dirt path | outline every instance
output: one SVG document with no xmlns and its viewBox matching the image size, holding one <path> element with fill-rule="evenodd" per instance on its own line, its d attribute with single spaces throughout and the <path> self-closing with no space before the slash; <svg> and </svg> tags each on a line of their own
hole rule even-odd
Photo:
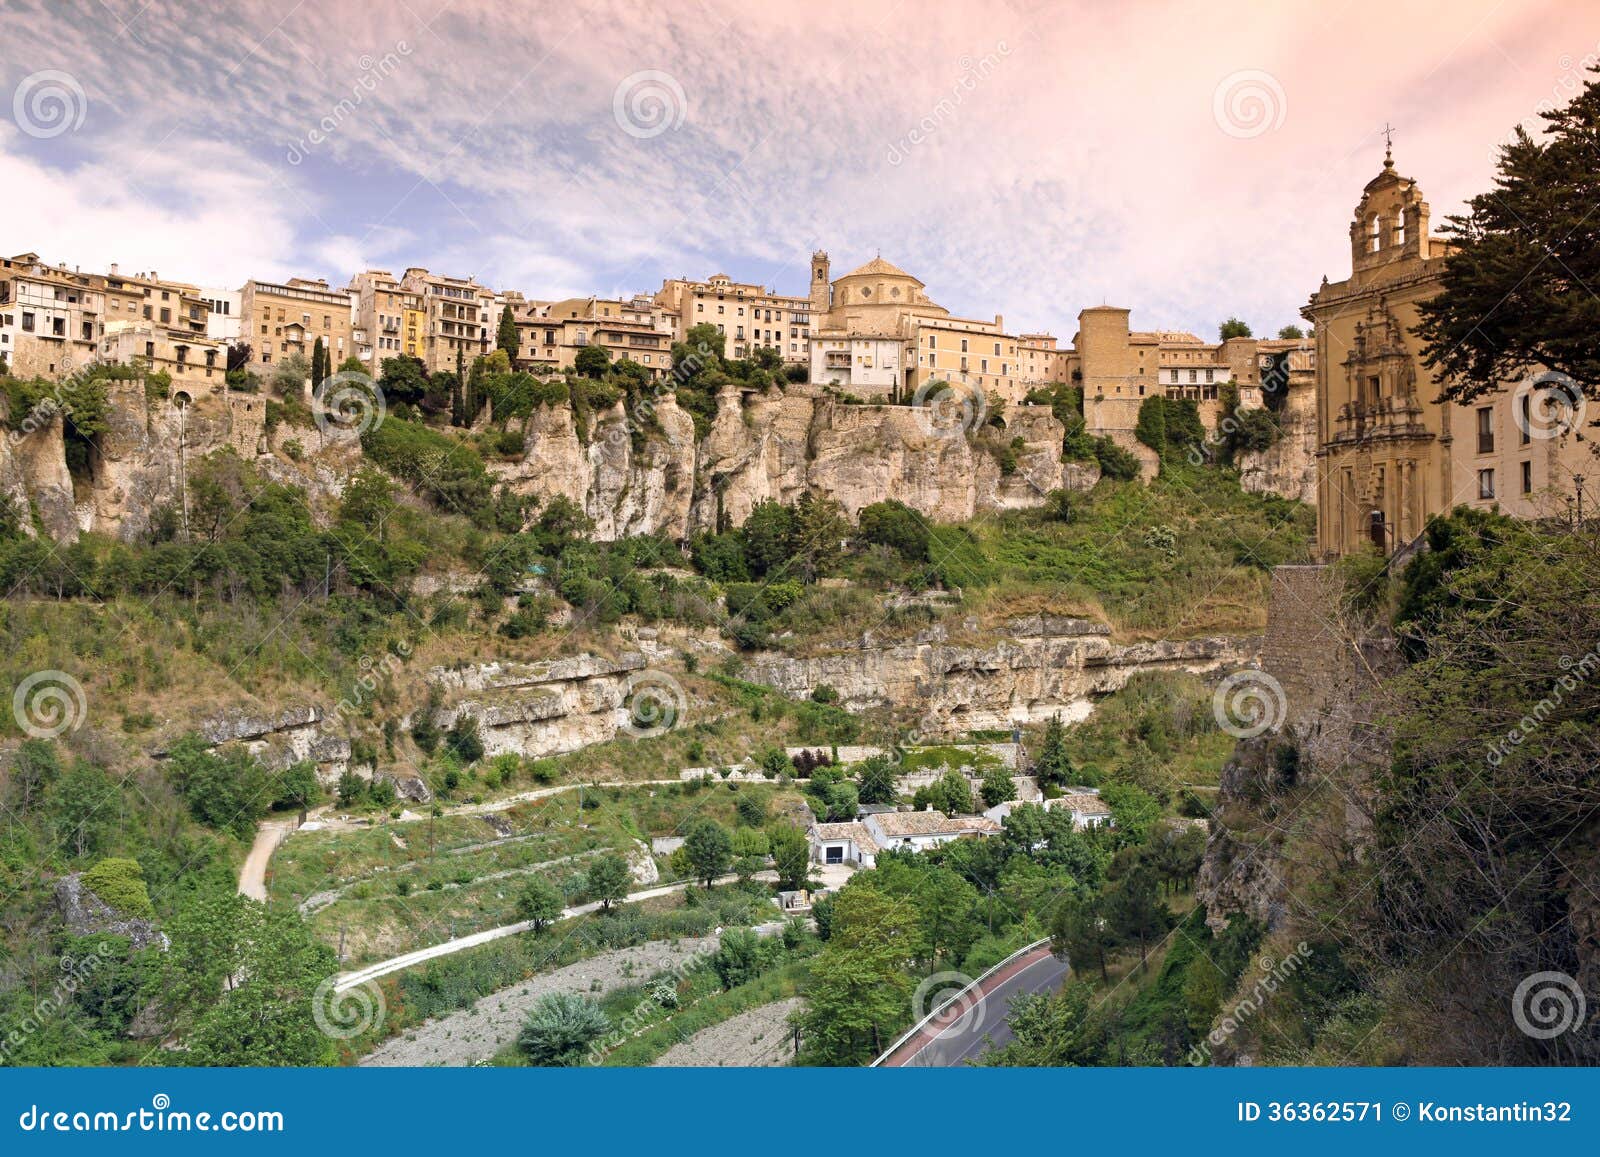
<svg viewBox="0 0 1600 1157">
<path fill-rule="evenodd" d="M 653 1067 L 775 1067 L 790 1064 L 793 1056 L 792 1030 L 787 1021 L 789 1016 L 803 1004 L 802 998 L 795 997 L 781 1000 L 745 1012 L 702 1030 L 689 1039 L 671 1048 L 653 1063 Z"/>
<path fill-rule="evenodd" d="M 264 821 L 259 825 L 252 846 L 240 871 L 238 893 L 262 902 L 266 901 L 265 875 L 274 851 L 295 827 L 292 821 Z"/>
<path fill-rule="evenodd" d="M 613 989 L 641 982 L 692 956 L 714 949 L 719 939 L 715 936 L 670 942 L 662 941 L 612 951 L 559 969 L 482 998 L 471 1007 L 429 1021 L 388 1042 L 360 1061 L 362 1066 L 466 1066 L 488 1059 L 514 1040 L 533 1004 L 547 992 L 564 991 L 597 997 Z"/>
<path fill-rule="evenodd" d="M 342 974 L 336 979 L 334 991 L 342 992 L 389 974 L 437 958 L 530 930 L 532 926 L 530 922 L 523 921 L 478 932 L 407 953 Z M 672 894 L 697 885 L 693 882 L 685 881 L 629 893 L 620 903 L 633 903 Z M 561 918 L 591 913 L 600 909 L 600 902 L 590 902 L 563 909 Z M 776 879 L 774 871 L 755 873 L 754 879 L 769 882 Z M 726 883 L 738 878 L 731 874 L 717 879 L 714 883 Z"/>
</svg>

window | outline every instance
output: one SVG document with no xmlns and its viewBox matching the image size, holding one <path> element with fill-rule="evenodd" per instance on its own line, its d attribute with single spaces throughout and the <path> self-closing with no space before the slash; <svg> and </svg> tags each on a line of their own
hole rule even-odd
<svg viewBox="0 0 1600 1157">
<path fill-rule="evenodd" d="M 1492 407 L 1482 407 L 1477 410 L 1477 453 L 1482 454 L 1492 453 L 1494 449 L 1493 414 Z"/>
<path fill-rule="evenodd" d="M 1495 496 L 1494 469 L 1485 469 L 1478 472 L 1479 499 L 1493 499 Z"/>
<path fill-rule="evenodd" d="M 35 328 L 35 314 L 25 311 L 22 315 L 22 325 L 21 327 L 24 332 L 34 332 Z"/>
<path fill-rule="evenodd" d="M 1394 244 L 1397 246 L 1403 246 L 1405 242 L 1406 230 L 1404 217 L 1403 213 L 1396 218 L 1394 228 Z"/>
<path fill-rule="evenodd" d="M 1369 247 L 1371 252 L 1378 252 L 1382 246 L 1382 223 L 1380 218 L 1374 214 L 1370 222 L 1369 237 Z"/>
<path fill-rule="evenodd" d="M 1524 394 L 1519 400 L 1519 419 L 1518 423 L 1520 436 L 1520 445 L 1529 445 L 1531 438 L 1531 398 L 1529 394 Z"/>
<path fill-rule="evenodd" d="M 965 353 L 968 352 L 968 339 L 963 338 L 961 341 L 961 352 Z"/>
<path fill-rule="evenodd" d="M 1214 381 L 1214 371 L 1208 368 L 1205 372 L 1205 380 L 1208 384 Z"/>
<path fill-rule="evenodd" d="M 1533 488 L 1532 481 L 1532 476 L 1531 461 L 1524 461 L 1520 463 L 1521 477 L 1521 492 L 1524 494 L 1531 494 Z"/>
<path fill-rule="evenodd" d="M 160 311 L 160 320 L 162 324 L 169 324 L 171 320 L 171 312 L 170 308 L 164 307 Z"/>
<path fill-rule="evenodd" d="M 1191 384 L 1195 384 L 1198 380 L 1198 371 L 1194 369 L 1190 369 L 1188 372 L 1188 382 Z"/>
</svg>

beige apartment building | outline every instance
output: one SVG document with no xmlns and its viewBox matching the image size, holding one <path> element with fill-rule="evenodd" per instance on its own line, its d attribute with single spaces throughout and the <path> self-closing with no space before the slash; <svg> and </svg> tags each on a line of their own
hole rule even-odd
<svg viewBox="0 0 1600 1157">
<path fill-rule="evenodd" d="M 389 271 L 367 270 L 355 275 L 346 291 L 351 300 L 354 332 L 368 346 L 364 359 L 372 376 L 379 377 L 384 359 L 406 356 L 422 358 L 425 348 L 426 316 L 421 295 L 405 290 Z"/>
<path fill-rule="evenodd" d="M 1566 387 L 1550 375 L 1536 374 L 1468 404 L 1438 403 L 1441 384 L 1422 360 L 1422 344 L 1415 332 L 1419 304 L 1438 292 L 1448 242 L 1430 235 L 1430 209 L 1415 181 L 1398 174 L 1388 153 L 1381 172 L 1365 186 L 1349 227 L 1352 269 L 1347 280 L 1323 284 L 1301 312 L 1315 327 L 1319 473 L 1318 547 L 1325 556 L 1338 556 L 1372 545 L 1388 554 L 1413 542 L 1430 517 L 1462 505 L 1500 510 L 1520 518 L 1564 517 L 1579 494 L 1581 477 L 1597 477 L 1593 443 L 1578 440 L 1581 421 L 1546 422 L 1544 406 L 1554 398 L 1556 414 L 1571 413 L 1561 402 Z"/>
<path fill-rule="evenodd" d="M 813 328 L 813 299 L 809 296 L 782 295 L 770 288 L 754 284 L 734 282 L 727 274 L 719 273 L 703 281 L 672 279 L 664 281 L 653 301 L 674 319 L 674 340 L 682 341 L 688 328 L 705 323 L 715 324 L 725 337 L 725 354 L 731 358 L 748 358 L 759 348 L 775 348 L 786 364 L 805 365 L 810 358 L 809 341 Z"/>
<path fill-rule="evenodd" d="M 1148 475 L 1156 466 L 1156 453 L 1138 442 L 1135 433 L 1140 408 L 1147 397 L 1158 396 L 1195 401 L 1204 427 L 1214 431 L 1231 392 L 1242 409 L 1262 406 L 1260 341 L 1253 338 L 1235 338 L 1213 343 L 1185 331 L 1131 331 L 1129 309 L 1101 305 L 1082 310 L 1071 350 L 1063 356 L 1065 379 L 1081 387 L 1086 428 L 1093 435 L 1108 437 L 1140 458 Z"/>
<path fill-rule="evenodd" d="M 419 354 L 429 372 L 455 371 L 459 360 L 465 367 L 492 349 L 501 306 L 494 292 L 471 278 L 456 278 L 434 274 L 422 267 L 407 268 L 400 287 L 416 299 L 421 320 Z M 407 335 L 402 331 L 402 343 Z"/>
<path fill-rule="evenodd" d="M 275 365 L 296 352 L 310 361 L 317 338 L 321 338 L 335 368 L 355 352 L 350 297 L 345 291 L 331 289 L 325 279 L 292 278 L 283 283 L 248 280 L 241 291 L 241 340 L 251 345 L 250 365 L 260 367 Z"/>
<path fill-rule="evenodd" d="M 131 321 L 121 320 L 109 323 L 99 343 L 98 356 L 102 361 L 142 366 L 151 371 L 164 372 L 171 377 L 171 399 L 181 403 L 201 400 L 224 391 L 226 386 L 227 344 L 220 340 L 140 319 Z"/>
</svg>

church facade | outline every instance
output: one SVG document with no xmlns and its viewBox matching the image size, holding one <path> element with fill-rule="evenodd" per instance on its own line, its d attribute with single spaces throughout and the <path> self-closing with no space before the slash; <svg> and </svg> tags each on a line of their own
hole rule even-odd
<svg viewBox="0 0 1600 1157">
<path fill-rule="evenodd" d="M 1420 304 L 1438 292 L 1450 243 L 1430 234 L 1429 207 L 1416 182 L 1396 172 L 1389 154 L 1380 173 L 1365 186 L 1350 225 L 1351 276 L 1342 282 L 1324 282 L 1301 312 L 1314 325 L 1318 456 L 1318 550 L 1328 558 L 1371 547 L 1387 555 L 1414 542 L 1429 518 L 1461 505 L 1497 509 L 1521 518 L 1561 518 L 1576 503 L 1586 466 L 1596 476 L 1590 442 L 1584 437 L 1581 394 L 1553 375 L 1536 373 L 1464 405 L 1439 400 L 1441 384 L 1424 362 L 1421 341 L 1416 334 Z"/>
</svg>

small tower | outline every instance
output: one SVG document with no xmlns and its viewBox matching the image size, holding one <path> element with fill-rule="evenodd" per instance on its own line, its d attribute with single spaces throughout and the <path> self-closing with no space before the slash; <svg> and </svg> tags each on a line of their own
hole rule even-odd
<svg viewBox="0 0 1600 1157">
<path fill-rule="evenodd" d="M 1429 207 L 1413 180 L 1400 176 L 1393 165 L 1392 144 L 1387 146 L 1382 170 L 1364 189 L 1350 226 L 1352 269 L 1357 280 L 1364 280 L 1372 271 L 1404 259 L 1429 258 Z"/>
<path fill-rule="evenodd" d="M 831 307 L 830 262 L 828 252 L 818 249 L 812 254 L 811 265 L 810 299 L 813 315 L 825 314 Z"/>
</svg>

